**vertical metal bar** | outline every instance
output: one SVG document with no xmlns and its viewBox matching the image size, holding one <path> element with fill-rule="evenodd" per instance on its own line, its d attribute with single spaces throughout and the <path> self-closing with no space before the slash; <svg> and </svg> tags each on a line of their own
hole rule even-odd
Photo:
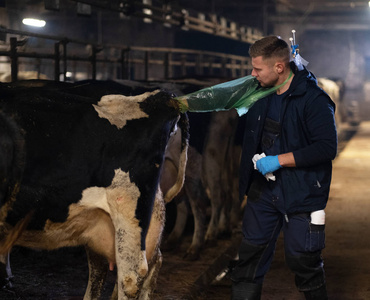
<svg viewBox="0 0 370 300">
<path fill-rule="evenodd" d="M 41 69 L 41 60 L 42 59 L 38 58 L 37 57 L 36 62 L 37 78 L 38 79 L 40 79 Z"/>
<path fill-rule="evenodd" d="M 168 54 L 168 78 L 172 78 L 173 76 L 173 69 L 172 65 L 173 65 L 172 63 L 173 55 L 170 51 Z"/>
<path fill-rule="evenodd" d="M 11 78 L 12 82 L 13 82 L 17 81 L 18 77 L 18 64 L 17 45 L 17 38 L 13 37 L 11 37 L 10 40 L 11 49 L 10 50 L 11 68 Z"/>
<path fill-rule="evenodd" d="M 55 81 L 59 81 L 60 79 L 60 42 L 58 42 L 54 44 L 54 79 Z"/>
<path fill-rule="evenodd" d="M 96 56 L 97 50 L 95 46 L 92 46 L 92 54 L 90 60 L 91 60 L 92 70 L 92 80 L 96 80 Z"/>
<path fill-rule="evenodd" d="M 231 75 L 234 79 L 235 78 L 237 77 L 236 70 L 235 65 L 236 67 L 236 63 L 235 59 L 231 59 Z"/>
<path fill-rule="evenodd" d="M 203 75 L 203 66 L 202 68 L 203 55 L 200 53 L 199 53 L 196 58 L 196 75 Z"/>
<path fill-rule="evenodd" d="M 149 51 L 145 51 L 145 62 L 144 60 L 145 66 L 145 71 L 144 69 L 145 74 L 145 78 L 146 82 L 148 80 L 149 66 Z"/>
<path fill-rule="evenodd" d="M 221 73 L 223 77 L 226 77 L 227 73 L 226 65 L 227 61 L 227 58 L 226 57 L 222 57 L 221 62 Z"/>
<path fill-rule="evenodd" d="M 169 52 L 165 52 L 164 61 L 164 79 L 168 79 L 169 77 L 169 68 L 170 62 L 169 64 L 170 54 Z"/>
<path fill-rule="evenodd" d="M 121 50 L 120 64 L 121 70 L 120 78 L 118 79 L 126 79 L 126 76 L 125 71 L 126 69 L 125 64 L 126 66 L 125 57 L 125 50 Z"/>
<path fill-rule="evenodd" d="M 129 48 L 127 49 L 126 60 L 127 77 L 128 80 L 134 80 L 134 78 L 131 78 L 135 76 L 133 74 L 132 76 L 131 67 L 131 62 L 130 58 L 131 54 L 131 49 Z"/>
<path fill-rule="evenodd" d="M 244 64 L 244 60 L 241 60 L 240 63 L 240 77 L 244 77 L 245 75 Z"/>
<path fill-rule="evenodd" d="M 181 74 L 184 78 L 186 75 L 186 54 L 182 54 L 181 57 Z"/>
<path fill-rule="evenodd" d="M 63 81 L 66 81 L 67 79 L 67 41 L 63 41 L 62 43 L 63 49 Z"/>
<path fill-rule="evenodd" d="M 121 73 L 122 79 L 130 79 L 129 76 L 129 53 L 130 49 L 129 48 L 121 50 Z"/>
<path fill-rule="evenodd" d="M 78 61 L 73 61 L 72 66 L 72 76 L 71 80 L 74 81 L 76 80 L 77 71 L 77 67 Z"/>
<path fill-rule="evenodd" d="M 213 58 L 211 57 L 209 57 L 209 67 L 208 65 L 209 71 L 209 75 L 213 75 Z"/>
</svg>

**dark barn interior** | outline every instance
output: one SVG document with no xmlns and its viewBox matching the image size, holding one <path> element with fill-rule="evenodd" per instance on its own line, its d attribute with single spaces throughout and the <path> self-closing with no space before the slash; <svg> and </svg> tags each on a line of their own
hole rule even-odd
<svg viewBox="0 0 370 300">
<path fill-rule="evenodd" d="M 73 83 L 85 81 L 112 81 L 130 88 L 134 95 L 134 89 L 162 87 L 179 96 L 207 87 L 251 74 L 252 67 L 248 49 L 256 40 L 268 35 L 277 35 L 288 41 L 294 35 L 302 57 L 309 62 L 307 68 L 314 73 L 322 87 L 336 104 L 336 121 L 339 143 L 338 154 L 333 163 L 333 176 L 327 211 L 326 248 L 323 252 L 327 279 L 329 299 L 342 300 L 370 300 L 370 240 L 367 233 L 370 229 L 370 202 L 368 196 L 370 184 L 370 78 L 370 1 L 358 0 L 240 0 L 228 1 L 214 0 L 206 1 L 184 0 L 0 0 L 0 83 L 4 84 L 26 80 L 44 80 Z M 236 257 L 241 237 L 240 226 L 241 212 L 236 226 L 207 244 L 194 256 L 185 256 L 192 242 L 195 223 L 189 204 L 179 197 L 166 205 L 166 225 L 162 244 L 163 262 L 152 299 L 230 299 L 230 280 L 225 271 Z M 11 288 L 4 286 L 0 293 L 0 299 L 44 299 L 67 300 L 83 299 L 88 277 L 88 268 L 84 249 L 79 247 L 49 251 L 23 248 L 15 246 L 10 257 L 14 277 Z M 285 264 L 282 241 L 279 237 L 277 250 L 262 293 L 262 300 L 297 300 L 305 298 L 295 288 L 293 275 Z M 201 122 L 190 114 L 190 141 L 202 156 L 206 133 L 205 124 L 213 115 L 204 112 Z M 165 243 L 179 217 L 181 209 L 185 214 L 184 232 L 175 246 Z M 109 299 L 114 286 L 116 270 L 108 273 L 107 281 L 101 299 Z M 209 193 L 204 211 L 207 223 L 212 218 Z M 24 24 L 27 17 L 46 22 L 40 27 Z M 225 201 L 233 197 L 229 189 L 223 196 Z M 228 121 L 236 123 L 236 116 L 230 115 Z"/>
</svg>

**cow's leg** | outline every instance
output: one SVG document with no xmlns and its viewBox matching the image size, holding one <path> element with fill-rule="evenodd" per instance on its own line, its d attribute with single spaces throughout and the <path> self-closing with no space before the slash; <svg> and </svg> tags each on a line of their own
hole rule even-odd
<svg viewBox="0 0 370 300">
<path fill-rule="evenodd" d="M 220 215 L 218 226 L 218 237 L 221 238 L 226 238 L 230 237 L 231 232 L 230 223 L 231 200 L 230 198 L 226 199 L 227 198 L 223 198 L 222 201 L 222 209 Z M 229 201 L 228 203 L 226 202 Z"/>
<path fill-rule="evenodd" d="M 10 266 L 10 261 L 9 254 L 5 254 L 7 255 L 0 255 L 0 286 L 1 288 L 6 289 L 12 288 L 12 285 L 11 281 L 13 277 Z"/>
<path fill-rule="evenodd" d="M 111 296 L 110 300 L 118 300 L 118 284 L 117 279 L 116 281 L 113 292 Z"/>
<path fill-rule="evenodd" d="M 230 142 L 227 151 L 227 156 L 225 166 L 224 171 L 220 173 L 221 177 L 221 191 L 220 214 L 217 233 L 219 238 L 228 238 L 231 233 L 230 220 L 230 216 L 232 204 L 231 185 L 230 187 L 231 181 L 231 161 L 229 160 L 230 156 L 229 154 L 230 148 Z"/>
<path fill-rule="evenodd" d="M 191 245 L 188 249 L 185 258 L 187 260 L 195 260 L 199 258 L 200 252 L 204 245 L 205 238 L 206 224 L 206 197 L 204 189 L 200 178 L 196 178 L 194 179 L 189 177 L 185 183 L 184 187 L 189 200 L 193 215 L 194 221 L 194 231 Z"/>
<path fill-rule="evenodd" d="M 213 114 L 203 156 L 203 170 L 202 175 L 205 186 L 210 192 L 210 198 L 212 209 L 211 219 L 207 229 L 206 238 L 207 244 L 215 244 L 218 233 L 218 227 L 222 205 L 222 174 L 225 170 L 225 165 L 230 162 L 226 162 L 229 143 L 235 129 L 234 119 L 237 119 L 237 114 L 235 118 L 235 113 L 226 111 L 227 112 L 218 112 Z"/>
<path fill-rule="evenodd" d="M 99 299 L 103 286 L 105 282 L 108 270 L 108 264 L 107 259 L 103 256 L 98 254 L 92 250 L 88 247 L 85 247 L 87 255 L 89 270 L 89 279 L 87 288 L 85 293 L 84 300 L 90 300 Z"/>
<path fill-rule="evenodd" d="M 150 299 L 150 297 L 156 286 L 156 282 L 158 277 L 159 271 L 161 267 L 162 263 L 162 255 L 160 250 L 158 248 L 158 252 L 153 262 L 150 267 L 148 275 L 145 279 L 142 286 L 139 298 L 139 300 L 146 300 Z"/>
<path fill-rule="evenodd" d="M 232 171 L 230 177 L 230 181 L 231 190 L 230 192 L 232 205 L 231 209 L 230 218 L 230 224 L 232 229 L 237 228 L 241 219 L 241 204 L 239 198 L 239 169 L 241 154 L 241 146 L 234 146 L 233 149 L 233 158 L 231 159 L 233 167 L 232 166 Z"/>
<path fill-rule="evenodd" d="M 72 204 L 69 208 L 69 215 L 67 220 L 62 223 L 47 222 L 43 231 L 24 231 L 17 242 L 19 246 L 38 248 L 50 250 L 70 246 L 86 245 L 89 267 L 89 282 L 84 299 L 98 299 L 108 268 L 108 262 L 115 262 L 114 239 L 114 227 L 110 215 L 106 212 L 99 208 L 90 208 L 87 206 L 79 204 Z M 94 188 L 94 196 L 100 188 Z"/>
<path fill-rule="evenodd" d="M 160 238 L 162 234 L 164 223 L 164 206 L 162 193 L 159 191 L 155 198 L 151 220 L 146 237 L 146 250 L 141 249 L 141 232 L 142 228 L 139 225 L 139 221 L 136 217 L 137 202 L 140 196 L 140 192 L 136 185 L 130 182 L 129 174 L 117 169 L 111 186 L 107 190 L 107 200 L 110 208 L 112 220 L 115 228 L 115 248 L 118 280 L 117 287 L 119 299 L 135 299 L 139 295 L 140 289 L 144 279 L 148 273 L 148 262 L 154 257 L 159 245 Z"/>
<path fill-rule="evenodd" d="M 232 233 L 233 228 L 237 226 L 240 218 L 239 213 L 240 209 L 239 194 L 238 188 L 239 176 L 239 168 L 241 151 L 241 147 L 234 145 L 234 140 L 233 136 L 231 136 L 228 143 L 223 171 L 221 174 L 222 198 L 222 211 L 220 217 L 218 229 L 219 236 L 224 237 L 229 237 Z"/>
<path fill-rule="evenodd" d="M 218 233 L 218 226 L 222 207 L 221 198 L 221 186 L 220 171 L 221 173 L 219 162 L 215 159 L 213 153 L 206 155 L 209 157 L 205 157 L 205 161 L 206 167 L 204 170 L 207 181 L 207 186 L 209 190 L 209 196 L 211 204 L 211 218 L 209 222 L 207 230 L 205 239 L 207 244 L 211 246 L 216 244 L 216 241 Z"/>
<path fill-rule="evenodd" d="M 136 223 L 134 219 L 113 217 L 113 222 L 116 230 L 115 234 L 116 246 L 115 244 L 116 252 L 117 275 L 118 279 L 117 286 L 118 299 L 135 299 L 139 291 L 141 281 L 147 274 L 148 270 L 148 266 L 145 253 L 145 250 L 141 250 L 141 231 L 138 220 Z M 133 214 L 136 212 L 133 209 Z"/>
<path fill-rule="evenodd" d="M 184 231 L 188 217 L 189 212 L 188 207 L 186 202 L 187 200 L 185 195 L 182 195 L 180 199 L 175 200 L 179 202 L 176 205 L 176 221 L 174 226 L 171 232 L 165 241 L 164 246 L 163 244 L 162 249 L 164 249 L 168 251 L 171 250 L 175 249 L 178 245 Z M 187 179 L 185 179 L 185 184 L 186 186 Z"/>
<path fill-rule="evenodd" d="M 202 172 L 202 156 L 193 147 L 189 147 L 188 152 L 188 162 L 186 172 L 186 177 L 184 187 L 185 192 L 188 198 L 193 215 L 194 221 L 194 230 L 192 242 L 185 255 L 185 259 L 190 260 L 198 260 L 201 249 L 204 245 L 206 224 L 206 201 L 207 199 L 201 178 Z"/>
<path fill-rule="evenodd" d="M 146 243 L 147 249 L 146 253 L 149 266 L 149 271 L 147 276 L 144 280 L 143 284 L 141 288 L 139 299 L 144 300 L 150 299 L 150 297 L 156 286 L 156 283 L 159 271 L 162 264 L 162 255 L 159 247 L 161 240 L 165 222 L 165 205 L 163 200 L 163 196 L 159 188 L 156 195 L 152 216 L 146 239 Z"/>
</svg>

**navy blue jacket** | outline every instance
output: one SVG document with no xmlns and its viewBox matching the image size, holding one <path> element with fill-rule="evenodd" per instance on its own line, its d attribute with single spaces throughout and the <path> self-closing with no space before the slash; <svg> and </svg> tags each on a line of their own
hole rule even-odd
<svg viewBox="0 0 370 300">
<path fill-rule="evenodd" d="M 294 168 L 282 168 L 274 173 L 281 184 L 287 214 L 312 211 L 324 209 L 328 199 L 332 170 L 332 161 L 337 153 L 337 135 L 334 116 L 335 105 L 328 95 L 318 86 L 315 77 L 305 69 L 296 73 L 287 92 L 287 96 L 282 100 L 281 125 L 281 154 L 293 152 L 296 164 Z M 260 143 L 267 110 L 268 100 L 271 95 L 256 102 L 246 115 L 246 121 L 240 170 L 240 198 L 243 199 L 244 195 L 247 195 L 252 182 L 256 177 L 262 175 L 254 169 L 252 159 L 255 153 L 261 153 Z"/>
</svg>

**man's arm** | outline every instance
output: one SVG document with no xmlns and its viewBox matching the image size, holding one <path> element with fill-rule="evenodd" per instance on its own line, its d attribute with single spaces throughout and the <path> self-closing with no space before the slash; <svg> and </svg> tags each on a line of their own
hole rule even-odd
<svg viewBox="0 0 370 300">
<path fill-rule="evenodd" d="M 278 160 L 280 164 L 281 167 L 296 167 L 295 159 L 293 153 L 291 152 L 287 153 L 278 155 Z"/>
<path fill-rule="evenodd" d="M 337 153 L 337 134 L 335 124 L 334 105 L 328 96 L 322 95 L 306 103 L 305 114 L 305 124 L 310 141 L 308 146 L 292 151 L 294 155 L 296 166 L 301 167 L 308 167 L 317 165 L 334 159 Z"/>
<path fill-rule="evenodd" d="M 263 157 L 256 162 L 257 169 L 264 175 L 268 174 L 266 173 L 271 173 L 283 167 L 295 167 L 296 165 L 293 153 L 291 152 L 287 153 L 273 156 L 267 156 Z"/>
</svg>

